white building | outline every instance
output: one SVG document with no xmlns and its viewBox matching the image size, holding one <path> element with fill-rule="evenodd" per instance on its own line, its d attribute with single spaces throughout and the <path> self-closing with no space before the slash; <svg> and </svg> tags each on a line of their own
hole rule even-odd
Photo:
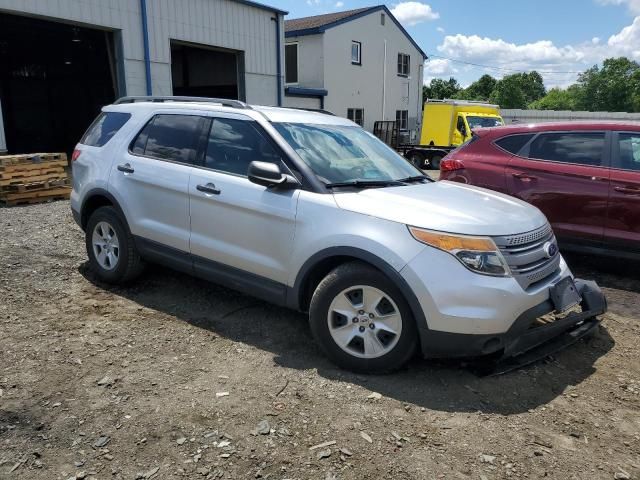
<svg viewBox="0 0 640 480">
<path fill-rule="evenodd" d="M 371 131 L 378 120 L 396 120 L 401 130 L 409 131 L 414 139 L 420 127 L 422 107 L 423 66 L 427 56 L 384 5 L 285 21 L 285 105 L 308 108 L 321 108 L 338 115 L 350 118 Z"/>
<path fill-rule="evenodd" d="M 101 106 L 125 95 L 186 95 L 234 98 L 257 104 L 279 105 L 283 99 L 282 73 L 282 52 L 284 40 L 284 11 L 252 1 L 237 0 L 0 0 L 0 150 L 8 148 L 11 153 L 42 151 L 70 151 Z"/>
</svg>

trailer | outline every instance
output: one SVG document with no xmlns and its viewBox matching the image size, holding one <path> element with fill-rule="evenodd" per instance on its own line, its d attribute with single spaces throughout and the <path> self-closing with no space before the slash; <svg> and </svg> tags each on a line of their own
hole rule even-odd
<svg viewBox="0 0 640 480">
<path fill-rule="evenodd" d="M 405 143 L 399 143 L 402 137 L 399 133 L 397 125 L 395 121 L 376 121 L 374 124 L 374 135 L 395 150 L 418 168 L 422 169 L 431 168 L 436 170 L 440 168 L 440 162 L 448 153 L 456 148 L 452 146 L 442 146 L 424 145 Z"/>
<path fill-rule="evenodd" d="M 472 129 L 480 127 L 494 127 L 504 125 L 498 106 L 481 102 L 444 99 L 446 100 L 427 100 L 424 105 L 422 126 L 419 144 L 412 144 L 401 142 L 402 136 L 395 121 L 375 121 L 374 126 L 374 134 L 383 141 L 396 150 L 418 168 L 428 168 L 439 169 L 441 160 L 450 152 L 472 138 Z"/>
</svg>

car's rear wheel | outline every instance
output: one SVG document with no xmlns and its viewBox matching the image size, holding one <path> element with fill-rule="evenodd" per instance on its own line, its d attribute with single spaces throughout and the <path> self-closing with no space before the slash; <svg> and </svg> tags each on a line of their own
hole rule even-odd
<svg viewBox="0 0 640 480">
<path fill-rule="evenodd" d="M 416 326 L 409 307 L 400 290 L 379 270 L 360 262 L 351 262 L 338 267 L 328 274 L 315 290 L 310 307 L 310 325 L 315 338 L 330 359 L 339 366 L 357 372 L 382 373 L 398 369 L 408 361 L 415 352 L 417 344 Z"/>
<path fill-rule="evenodd" d="M 439 170 L 440 169 L 440 165 L 443 157 L 440 155 L 434 155 L 430 160 L 430 165 L 431 169 L 435 170 Z"/>
<path fill-rule="evenodd" d="M 124 224 L 114 207 L 101 207 L 92 213 L 87 223 L 85 234 L 87 253 L 91 267 L 101 280 L 110 283 L 124 283 L 136 277 L 143 270 L 143 263 L 137 250 L 132 236 Z"/>
</svg>

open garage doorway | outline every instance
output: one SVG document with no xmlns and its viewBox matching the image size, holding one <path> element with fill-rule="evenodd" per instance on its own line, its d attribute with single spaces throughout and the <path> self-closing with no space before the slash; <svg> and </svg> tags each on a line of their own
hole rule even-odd
<svg viewBox="0 0 640 480">
<path fill-rule="evenodd" d="M 56 152 L 70 152 L 103 105 L 112 103 L 117 94 L 117 80 L 113 33 L 52 21 L 0 13 L 0 98 L 2 106 L 7 148 L 9 153 Z"/>
<path fill-rule="evenodd" d="M 244 57 L 243 52 L 226 50 L 171 41 L 171 60 L 173 91 L 173 95 L 212 97 L 245 100 L 244 85 Z"/>
</svg>

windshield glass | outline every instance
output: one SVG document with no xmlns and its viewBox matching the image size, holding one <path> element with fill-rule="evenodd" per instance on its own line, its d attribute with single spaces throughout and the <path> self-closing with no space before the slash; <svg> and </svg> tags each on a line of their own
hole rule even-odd
<svg viewBox="0 0 640 480">
<path fill-rule="evenodd" d="M 505 125 L 500 117 L 496 117 L 468 116 L 466 118 L 470 129 L 473 130 L 474 128 L 485 127 L 497 127 Z"/>
<path fill-rule="evenodd" d="M 359 127 L 293 123 L 274 123 L 274 126 L 284 138 L 318 177 L 324 183 L 337 183 L 357 181 L 394 181 L 423 174 L 393 150 L 374 136 Z"/>
</svg>

